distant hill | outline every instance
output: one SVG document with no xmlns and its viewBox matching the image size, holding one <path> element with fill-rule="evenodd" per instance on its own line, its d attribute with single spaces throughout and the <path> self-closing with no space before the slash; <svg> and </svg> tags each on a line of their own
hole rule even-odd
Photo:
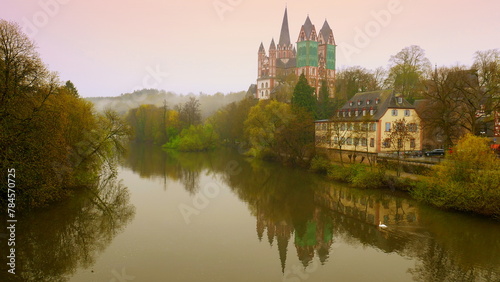
<svg viewBox="0 0 500 282">
<path fill-rule="evenodd" d="M 202 118 L 206 118 L 222 107 L 230 103 L 242 100 L 245 97 L 246 91 L 237 92 L 228 94 L 218 93 L 211 95 L 201 93 L 200 95 L 189 94 L 187 95 L 177 94 L 163 90 L 151 89 L 143 89 L 115 97 L 95 97 L 85 98 L 85 99 L 94 103 L 97 111 L 102 111 L 107 108 L 110 108 L 122 114 L 126 114 L 129 109 L 135 108 L 143 104 L 152 104 L 158 106 L 162 106 L 165 100 L 169 109 L 179 104 L 184 103 L 191 97 L 199 98 Z"/>
</svg>

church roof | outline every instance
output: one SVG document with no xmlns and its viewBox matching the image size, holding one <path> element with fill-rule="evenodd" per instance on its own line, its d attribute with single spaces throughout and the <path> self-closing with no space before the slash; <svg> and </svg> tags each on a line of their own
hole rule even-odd
<svg viewBox="0 0 500 282">
<path fill-rule="evenodd" d="M 265 51 L 262 41 L 259 48 L 259 53 L 262 52 L 266 53 L 265 52 Z"/>
<path fill-rule="evenodd" d="M 276 49 L 276 44 L 275 46 L 274 38 L 273 38 L 270 45 L 270 50 L 272 50 Z"/>
<path fill-rule="evenodd" d="M 287 46 L 291 44 L 290 39 L 289 29 L 288 25 L 287 8 L 285 8 L 285 11 L 282 24 L 279 41 L 278 45 L 283 46 Z"/>
<path fill-rule="evenodd" d="M 311 21 L 308 15 L 306 19 L 306 20 L 303 26 L 303 27 L 305 34 L 306 38 L 309 39 L 313 29 L 314 29 L 314 26 Z"/>
<path fill-rule="evenodd" d="M 325 41 L 327 43 L 330 36 L 330 34 L 333 34 L 333 32 L 328 23 L 326 19 L 320 31 L 320 33 Z M 335 44 L 334 41 L 333 44 Z"/>
</svg>

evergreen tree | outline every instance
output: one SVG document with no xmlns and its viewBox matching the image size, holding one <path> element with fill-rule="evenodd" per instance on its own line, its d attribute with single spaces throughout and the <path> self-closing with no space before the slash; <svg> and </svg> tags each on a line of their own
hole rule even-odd
<svg viewBox="0 0 500 282">
<path fill-rule="evenodd" d="M 316 118 L 321 119 L 326 119 L 330 117 L 330 116 L 333 112 L 332 102 L 329 96 L 329 92 L 326 80 L 322 80 L 321 82 L 321 86 L 320 88 L 318 97 L 319 97 L 317 104 L 317 114 Z"/>
<path fill-rule="evenodd" d="M 301 74 L 297 83 L 294 89 L 291 102 L 293 109 L 302 108 L 308 112 L 316 116 L 315 112 L 316 104 L 316 99 L 314 95 L 314 88 L 309 85 L 306 78 L 304 74 Z"/>
</svg>

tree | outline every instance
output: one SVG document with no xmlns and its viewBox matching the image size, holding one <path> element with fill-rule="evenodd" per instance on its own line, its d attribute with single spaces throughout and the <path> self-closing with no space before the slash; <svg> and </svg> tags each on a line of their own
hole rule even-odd
<svg viewBox="0 0 500 282">
<path fill-rule="evenodd" d="M 262 158 L 276 158 L 279 151 L 276 138 L 293 117 L 290 105 L 273 100 L 269 101 L 261 100 L 259 103 L 251 108 L 248 117 L 245 121 L 245 133 L 249 141 L 251 147 L 249 153 L 254 156 Z"/>
<path fill-rule="evenodd" d="M 388 84 L 392 86 L 395 91 L 401 93 L 405 98 L 411 102 L 417 97 L 419 92 L 421 91 L 423 79 L 427 73 L 429 73 L 431 69 L 430 61 L 425 56 L 425 52 L 421 47 L 414 45 L 404 48 L 395 55 L 390 57 L 390 67 L 388 79 Z"/>
<path fill-rule="evenodd" d="M 294 74 L 296 73 L 291 73 L 286 75 L 282 74 L 278 74 L 278 75 L 277 79 L 279 84 L 272 90 L 271 95 L 271 99 L 274 99 L 280 102 L 289 103 L 291 102 L 292 96 L 295 86 L 296 85 L 298 81 L 298 77 Z"/>
<path fill-rule="evenodd" d="M 196 125 L 201 123 L 200 104 L 199 100 L 194 97 L 190 97 L 188 101 L 182 105 L 178 107 L 179 117 L 180 120 L 182 124 L 183 128 L 187 128 L 191 126 L 192 125 Z"/>
<path fill-rule="evenodd" d="M 500 160 L 489 147 L 489 142 L 488 138 L 475 136 L 471 134 L 467 134 L 461 139 L 453 149 L 453 153 L 445 155 L 445 160 L 438 165 L 434 166 L 432 176 L 425 185 L 419 185 L 412 193 L 416 198 L 429 202 L 437 206 L 445 208 L 450 208 L 482 214 L 500 217 L 500 189 Z"/>
<path fill-rule="evenodd" d="M 291 102 L 292 108 L 303 108 L 307 111 L 315 115 L 316 100 L 315 95 L 315 91 L 314 87 L 310 86 L 304 74 L 301 74 L 297 83 L 294 89 Z"/>
<path fill-rule="evenodd" d="M 111 163 L 115 152 L 123 148 L 120 144 L 122 130 L 114 126 L 108 126 L 111 118 L 114 125 L 121 121 L 118 117 L 109 115 L 102 116 L 95 114 L 91 104 L 75 95 L 74 90 L 62 85 L 56 75 L 47 70 L 35 50 L 35 46 L 16 24 L 0 20 L 0 167 L 11 168 L 23 173 L 16 174 L 16 180 L 24 185 L 18 187 L 16 195 L 16 208 L 23 209 L 45 206 L 53 202 L 62 200 L 70 195 L 70 188 L 90 185 L 97 175 L 100 168 L 104 163 Z M 0 202 L 6 201 L 6 186 L 0 190 Z M 90 147 L 93 143 L 97 146 Z"/>
<path fill-rule="evenodd" d="M 370 71 L 366 69 L 359 66 L 354 66 L 338 71 L 336 77 L 336 97 L 341 100 L 346 101 L 359 92 L 373 91 L 381 88 L 374 74 Z M 376 74 L 381 75 L 379 70 Z"/>
<path fill-rule="evenodd" d="M 393 121 L 391 131 L 386 133 L 386 142 L 389 142 L 389 145 L 392 150 L 397 153 L 397 176 L 399 177 L 401 173 L 401 153 L 405 151 L 407 147 L 406 146 L 410 141 L 410 140 L 415 138 L 414 132 L 416 132 L 416 128 L 411 127 L 417 124 L 413 123 L 411 124 L 404 118 L 400 119 Z"/>
<path fill-rule="evenodd" d="M 419 113 L 422 118 L 422 124 L 427 136 L 433 137 L 438 136 L 442 141 L 443 148 L 448 148 L 454 145 L 460 138 L 463 134 L 464 116 L 463 109 L 460 96 L 455 89 L 455 86 L 460 79 L 456 74 L 460 72 L 462 68 L 456 67 L 452 68 L 444 67 L 436 69 L 431 78 L 426 84 L 426 89 L 423 96 L 427 99 L 419 108 Z"/>
<path fill-rule="evenodd" d="M 316 118 L 319 119 L 328 119 L 335 111 L 336 105 L 333 99 L 330 98 L 326 79 L 321 81 L 321 86 L 319 91 L 317 105 L 317 114 Z"/>
<path fill-rule="evenodd" d="M 77 89 L 73 83 L 69 80 L 67 82 L 66 80 L 65 87 L 69 93 L 76 97 L 79 97 L 79 94 Z"/>
<path fill-rule="evenodd" d="M 346 122 L 346 118 L 342 116 L 338 111 L 336 116 L 332 117 L 330 125 L 328 129 L 327 139 L 332 143 L 334 147 L 338 148 L 339 156 L 342 167 L 343 165 L 342 147 L 346 144 L 348 132 Z M 333 137 L 333 141 L 330 141 L 332 139 Z"/>
</svg>

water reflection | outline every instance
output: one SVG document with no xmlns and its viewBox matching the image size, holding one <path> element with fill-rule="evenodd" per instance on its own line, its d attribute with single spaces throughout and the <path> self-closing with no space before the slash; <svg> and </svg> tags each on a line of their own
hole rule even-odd
<svg viewBox="0 0 500 282">
<path fill-rule="evenodd" d="M 113 239 L 134 217 L 135 210 L 129 201 L 129 191 L 116 178 L 116 173 L 108 170 L 97 182 L 95 186 L 77 194 L 71 201 L 50 209 L 19 217 L 16 227 L 16 275 L 7 274 L 6 263 L 2 264 L 2 275 L 7 275 L 0 281 L 66 281 L 73 275 L 77 268 L 88 268 L 93 265 L 97 257 L 110 243 Z M 2 239 L 2 251 L 7 250 L 3 247 L 7 243 Z M 2 253 L 3 261 L 5 262 L 6 254 Z M 1 230 L 6 230 L 4 225 Z"/>
<path fill-rule="evenodd" d="M 278 165 L 246 159 L 230 150 L 222 150 L 212 153 L 183 153 L 167 154 L 152 146 L 138 146 L 130 151 L 130 155 L 125 164 L 143 177 L 164 179 L 165 184 L 167 178 L 180 181 L 190 194 L 199 192 L 201 174 L 205 173 L 224 183 L 246 204 L 256 220 L 256 236 L 262 243 L 277 247 L 282 273 L 286 276 L 288 270 L 287 260 L 291 256 L 296 256 L 304 267 L 311 266 L 316 260 L 326 267 L 339 244 L 368 247 L 382 252 L 394 254 L 416 261 L 414 266 L 407 271 L 417 281 L 500 281 L 500 226 L 498 222 L 468 215 L 446 212 L 420 205 L 404 195 L 387 191 L 357 190 L 343 185 L 330 183 L 315 175 L 299 170 L 284 168 Z M 378 227 L 380 221 L 389 227 L 382 229 Z"/>
</svg>

